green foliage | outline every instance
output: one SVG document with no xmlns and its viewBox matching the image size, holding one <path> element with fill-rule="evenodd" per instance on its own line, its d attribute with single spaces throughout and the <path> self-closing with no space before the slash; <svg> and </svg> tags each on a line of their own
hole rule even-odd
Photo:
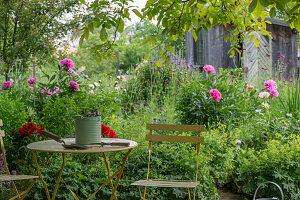
<svg viewBox="0 0 300 200">
<path fill-rule="evenodd" d="M 292 135 L 286 139 L 276 139 L 268 141 L 265 149 L 260 150 L 250 149 L 246 150 L 242 149 L 237 152 L 237 156 L 234 163 L 235 166 L 234 181 L 238 185 L 239 189 L 246 193 L 252 193 L 260 183 L 271 180 L 279 184 L 284 191 L 285 198 L 293 200 L 299 199 L 300 189 L 299 187 L 300 183 L 298 178 L 300 174 L 299 167 L 300 159 L 299 150 L 300 137 L 298 136 Z M 271 195 L 281 197 L 276 188 L 263 188 L 260 194 L 265 195 Z"/>
<path fill-rule="evenodd" d="M 7 79 L 8 77 L 8 73 L 16 68 L 16 63 L 20 63 L 25 70 L 28 66 L 28 62 L 31 56 L 37 56 L 41 61 L 47 57 L 49 60 L 55 48 L 54 41 L 63 38 L 68 33 L 69 29 L 74 28 L 78 25 L 78 22 L 64 21 L 59 19 L 67 13 L 75 13 L 78 3 L 77 1 L 63 1 L 65 2 L 57 1 L 19 1 L 14 0 L 10 1 L 0 1 L 0 47 L 2 50 L 0 54 L 2 64 L 1 68 L 5 73 Z"/>
<path fill-rule="evenodd" d="M 258 102 L 254 96 L 256 90 L 248 90 L 246 82 L 244 81 L 241 73 L 242 69 L 236 69 L 224 70 L 220 69 L 220 75 L 212 75 L 208 72 L 204 74 L 207 76 L 203 78 L 202 74 L 197 73 L 193 74 L 194 77 L 181 86 L 181 95 L 177 105 L 177 109 L 180 115 L 180 120 L 186 124 L 215 124 L 218 122 L 223 122 L 229 120 L 233 123 L 240 118 L 249 116 L 253 113 Z M 222 96 L 222 99 L 218 102 L 212 99 L 209 91 L 213 89 L 218 89 Z"/>
<path fill-rule="evenodd" d="M 0 117 L 3 121 L 3 126 L 2 131 L 3 129 L 6 133 L 6 138 L 10 138 L 15 129 L 22 126 L 26 121 L 29 116 L 29 114 L 26 106 L 21 102 L 16 99 L 11 98 L 8 93 L 10 92 L 7 90 L 0 90 Z"/>
</svg>

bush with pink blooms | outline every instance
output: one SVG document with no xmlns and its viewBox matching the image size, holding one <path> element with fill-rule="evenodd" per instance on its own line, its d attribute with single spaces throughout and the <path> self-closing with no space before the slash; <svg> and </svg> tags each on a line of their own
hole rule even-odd
<svg viewBox="0 0 300 200">
<path fill-rule="evenodd" d="M 236 122 L 240 117 L 248 115 L 249 116 L 254 112 L 253 107 L 258 105 L 259 102 L 254 100 L 257 99 L 255 90 L 249 88 L 243 78 L 241 69 L 220 70 L 220 74 L 216 74 L 213 66 L 209 65 L 204 65 L 204 77 L 200 74 L 195 73 L 193 78 L 183 84 L 182 85 L 178 103 L 176 106 L 179 116 L 180 121 L 185 124 L 215 124 L 226 121 L 230 119 Z"/>
</svg>

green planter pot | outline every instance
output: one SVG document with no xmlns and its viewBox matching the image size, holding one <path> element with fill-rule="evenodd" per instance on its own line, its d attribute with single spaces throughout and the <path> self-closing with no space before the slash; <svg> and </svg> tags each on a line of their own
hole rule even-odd
<svg viewBox="0 0 300 200">
<path fill-rule="evenodd" d="M 101 118 L 100 116 L 94 117 L 88 117 L 78 116 L 74 116 L 75 120 L 75 138 L 76 144 L 81 144 L 85 145 L 88 144 L 101 142 Z"/>
</svg>

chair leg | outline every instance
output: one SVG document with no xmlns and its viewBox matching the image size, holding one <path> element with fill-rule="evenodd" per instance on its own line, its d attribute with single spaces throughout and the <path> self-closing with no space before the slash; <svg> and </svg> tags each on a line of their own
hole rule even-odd
<svg viewBox="0 0 300 200">
<path fill-rule="evenodd" d="M 139 184 L 138 188 L 139 186 L 139 192 L 141 200 L 146 200 L 145 196 L 145 192 L 144 195 L 143 195 L 141 191 L 141 186 Z M 145 188 L 146 190 L 146 185 Z"/>
<path fill-rule="evenodd" d="M 187 188 L 189 199 L 190 200 L 191 200 L 191 196 L 189 188 Z"/>
<path fill-rule="evenodd" d="M 34 179 L 28 187 L 28 188 L 19 194 L 9 199 L 9 200 L 13 200 L 19 198 L 17 199 L 23 200 L 28 192 L 29 192 L 35 183 L 37 179 Z"/>
</svg>

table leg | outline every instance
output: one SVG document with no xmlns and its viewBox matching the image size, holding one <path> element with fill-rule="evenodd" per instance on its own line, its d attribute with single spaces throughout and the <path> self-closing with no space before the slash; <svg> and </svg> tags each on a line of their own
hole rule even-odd
<svg viewBox="0 0 300 200">
<path fill-rule="evenodd" d="M 56 195 L 59 185 L 62 175 L 63 170 L 65 165 L 65 157 L 66 157 L 65 153 L 62 153 L 62 163 L 60 171 L 59 170 L 59 175 L 57 179 L 55 188 L 52 196 L 52 200 L 54 200 L 56 196 Z"/>
<path fill-rule="evenodd" d="M 126 162 L 129 155 L 132 150 L 131 148 L 129 151 L 128 149 L 128 151 L 123 159 L 123 161 L 122 166 L 118 169 L 120 169 L 120 171 L 116 180 L 115 186 L 114 186 L 111 197 L 110 196 L 110 200 L 113 200 L 114 196 L 116 196 L 116 192 L 118 185 L 120 179 L 122 175 Z"/>
<path fill-rule="evenodd" d="M 50 200 L 50 197 L 49 192 L 47 186 L 47 185 L 43 179 L 42 174 L 41 174 L 37 158 L 36 153 L 35 151 L 32 151 L 34 161 L 35 161 L 37 172 L 40 179 L 40 180 L 44 186 L 47 198 L 47 200 Z"/>
<path fill-rule="evenodd" d="M 110 165 L 106 155 L 104 151 L 102 154 L 108 171 L 108 179 L 110 176 Z M 112 182 L 112 180 L 108 181 L 110 182 L 110 185 L 113 190 L 114 186 Z M 114 194 L 114 198 L 117 200 L 116 194 L 115 196 Z"/>
</svg>

